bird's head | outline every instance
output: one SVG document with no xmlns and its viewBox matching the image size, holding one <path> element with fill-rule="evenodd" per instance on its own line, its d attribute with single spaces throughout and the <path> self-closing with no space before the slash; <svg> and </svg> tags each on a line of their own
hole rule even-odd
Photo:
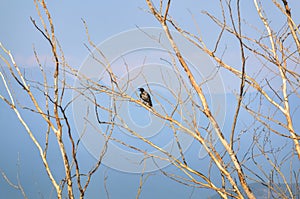
<svg viewBox="0 0 300 199">
<path fill-rule="evenodd" d="M 138 88 L 140 92 L 143 92 L 144 90 L 144 88 Z"/>
</svg>

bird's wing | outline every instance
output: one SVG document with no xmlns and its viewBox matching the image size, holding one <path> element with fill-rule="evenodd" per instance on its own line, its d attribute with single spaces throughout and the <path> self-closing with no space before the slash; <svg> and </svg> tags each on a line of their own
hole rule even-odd
<svg viewBox="0 0 300 199">
<path fill-rule="evenodd" d="M 152 106 L 152 101 L 150 96 L 148 92 L 147 95 L 148 100 L 147 100 L 150 106 Z"/>
</svg>

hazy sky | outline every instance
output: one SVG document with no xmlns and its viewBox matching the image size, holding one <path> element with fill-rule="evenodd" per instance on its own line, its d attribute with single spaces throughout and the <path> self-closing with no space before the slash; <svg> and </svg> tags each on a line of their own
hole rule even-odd
<svg viewBox="0 0 300 199">
<path fill-rule="evenodd" d="M 51 13 L 55 27 L 56 36 L 64 51 L 68 63 L 78 69 L 89 54 L 83 43 L 88 43 L 81 17 L 87 22 L 90 35 L 95 44 L 99 44 L 114 35 L 139 27 L 160 27 L 157 21 L 147 11 L 147 6 L 145 2 L 140 0 L 120 1 L 115 0 L 107 1 L 77 1 L 49 1 L 47 5 Z M 50 183 L 42 166 L 36 166 L 42 164 L 35 147 L 9 107 L 0 100 L 0 152 L 0 169 L 5 172 L 13 182 L 17 182 L 17 172 L 19 171 L 21 181 L 29 198 L 55 198 L 54 190 L 49 189 Z M 31 16 L 40 25 L 33 1 L 23 0 L 24 1 L 11 0 L 1 2 L 0 11 L 0 42 L 11 51 L 20 66 L 28 69 L 36 67 L 33 51 L 33 45 L 38 52 L 43 64 L 51 66 L 51 56 L 49 56 L 49 44 L 34 27 L 30 20 Z M 215 27 L 200 11 L 207 10 L 214 14 L 220 14 L 213 4 L 209 1 L 201 0 L 196 2 L 191 0 L 173 0 L 170 14 L 184 27 L 196 33 L 197 29 L 194 23 L 192 13 L 199 24 L 203 38 L 208 41 L 208 45 L 212 45 L 217 33 L 213 31 Z M 87 194 L 87 198 L 105 198 L 104 184 L 104 176 L 108 175 L 107 184 L 108 190 L 112 199 L 123 198 L 134 198 L 139 184 L 139 175 L 121 172 L 102 166 L 95 176 Z M 142 193 L 142 199 L 149 198 L 187 198 L 191 195 L 195 198 L 199 198 L 209 194 L 207 190 L 195 190 L 181 185 L 165 177 L 160 172 L 153 172 L 146 183 Z M 12 188 L 0 176 L 0 197 L 13 198 L 22 198 L 20 192 Z M 242 3 L 242 10 L 249 19 L 248 23 L 257 19 L 253 3 Z M 226 59 L 231 63 L 238 65 L 239 60 L 236 54 L 237 50 L 232 47 L 231 39 L 228 39 L 227 47 L 228 53 Z M 83 168 L 88 168 L 95 159 L 81 146 L 79 154 L 83 159 Z M 39 116 L 27 118 L 32 129 L 36 132 L 44 132 L 43 125 L 39 124 Z M 226 103 L 229 116 L 234 109 L 233 96 L 227 96 Z M 54 150 L 49 154 L 50 163 L 55 167 L 55 162 L 59 155 L 58 151 Z M 291 2 L 295 9 L 291 11 L 300 22 L 300 14 L 296 12 L 300 7 L 299 3 Z M 227 83 L 228 78 L 224 77 L 225 84 L 224 88 L 230 90 L 235 88 L 234 81 Z M 186 155 L 192 157 L 199 152 L 198 148 L 191 148 Z M 54 171 L 58 176 L 64 172 L 60 165 Z M 4 87 L 0 80 L 0 93 L 4 92 Z M 200 168 L 208 162 L 203 159 L 203 165 L 194 165 Z M 268 13 L 272 17 L 276 20 L 276 15 Z M 20 167 L 18 170 L 18 156 L 20 160 Z M 174 172 L 175 168 L 170 167 L 170 171 Z M 225 120 L 231 122 L 231 117 Z M 16 95 L 22 97 L 21 93 Z"/>
</svg>

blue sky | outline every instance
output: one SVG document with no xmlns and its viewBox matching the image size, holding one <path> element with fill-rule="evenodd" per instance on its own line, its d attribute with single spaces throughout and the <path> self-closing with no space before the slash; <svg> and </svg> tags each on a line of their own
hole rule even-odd
<svg viewBox="0 0 300 199">
<path fill-rule="evenodd" d="M 94 1 L 54 1 L 47 4 L 54 21 L 57 38 L 63 49 L 68 63 L 76 68 L 80 67 L 87 57 L 88 52 L 84 45 L 87 39 L 81 17 L 87 22 L 90 35 L 95 44 L 102 42 L 114 35 L 139 27 L 159 27 L 158 22 L 146 11 L 147 7 L 146 2 L 138 0 L 122 1 L 113 0 L 104 2 Z M 54 190 L 49 189 L 50 183 L 42 166 L 36 166 L 42 164 L 35 147 L 12 111 L 0 100 L 0 132 L 2 137 L 0 141 L 0 167 L 15 184 L 16 176 L 19 169 L 21 181 L 29 198 L 55 198 Z M 51 66 L 51 58 L 48 44 L 38 31 L 34 27 L 30 20 L 30 16 L 39 21 L 33 1 L 22 1 L 12 0 L 2 2 L 0 9 L 0 42 L 13 53 L 17 62 L 28 71 L 29 75 L 34 76 L 37 70 L 32 48 L 33 44 L 40 55 L 43 65 Z M 89 188 L 86 198 L 105 198 L 104 179 L 107 174 L 107 186 L 111 198 L 134 198 L 139 184 L 139 175 L 121 172 L 102 165 Z M 193 32 L 197 31 L 190 12 L 194 14 L 199 24 L 203 38 L 208 41 L 208 45 L 212 45 L 218 32 L 214 32 L 215 26 L 201 14 L 201 10 L 207 10 L 215 14 L 220 14 L 213 3 L 206 1 L 195 2 L 191 0 L 184 1 L 176 0 L 172 5 L 170 13 L 182 26 Z M 160 172 L 153 172 L 148 179 L 142 192 L 141 198 L 187 198 L 192 194 L 194 199 L 209 195 L 208 191 L 203 189 L 197 190 L 183 186 L 165 177 Z M 0 196 L 8 198 L 21 198 L 21 193 L 6 184 L 4 180 L 0 177 Z M 229 63 L 239 65 L 239 58 L 232 42 L 232 38 L 228 38 L 227 47 L 228 51 L 224 59 Z M 63 174 L 63 168 L 55 164 L 59 154 L 54 144 L 48 156 L 57 177 Z M 82 159 L 82 167 L 88 169 L 95 159 L 84 147 L 80 146 L 79 155 Z M 40 118 L 31 114 L 28 118 L 25 111 L 24 116 L 35 132 L 43 132 L 44 126 L 38 122 Z M 253 10 L 254 6 L 252 2 L 248 4 L 244 2 L 242 8 L 249 19 L 248 23 L 256 21 L 258 16 Z M 229 79 L 225 71 L 223 78 L 225 90 L 230 92 L 237 89 L 236 85 L 237 79 Z M 234 95 L 226 94 L 227 115 L 231 115 L 235 107 Z M 295 11 L 300 9 L 300 3 L 290 2 L 294 8 L 292 12 L 296 19 L 300 22 L 300 14 Z M 199 149 L 193 146 L 187 152 L 187 156 L 191 158 L 198 155 Z M 200 163 L 196 161 L 191 163 L 200 169 L 208 163 L 208 159 L 203 159 Z M 21 102 L 27 102 L 22 93 L 17 93 Z M 248 121 L 241 114 L 241 125 Z M 4 93 L 4 87 L 0 82 L 0 94 Z M 168 166 L 167 171 L 176 172 L 174 168 Z M 17 168 L 18 156 L 20 160 L 20 169 Z M 226 122 L 231 123 L 232 118 L 226 118 Z M 253 72 L 257 71 L 255 67 L 248 69 Z M 274 17 L 274 24 L 277 18 L 271 13 L 267 13 Z M 225 125 L 225 129 L 230 129 L 230 125 Z M 295 128 L 300 129 L 299 123 Z"/>
</svg>

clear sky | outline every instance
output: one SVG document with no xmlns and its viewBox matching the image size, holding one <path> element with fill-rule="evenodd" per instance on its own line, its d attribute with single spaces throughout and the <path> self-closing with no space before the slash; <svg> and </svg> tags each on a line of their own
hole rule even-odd
<svg viewBox="0 0 300 199">
<path fill-rule="evenodd" d="M 115 0 L 107 1 L 49 1 L 47 5 L 53 18 L 57 38 L 63 49 L 68 63 L 78 69 L 86 59 L 88 52 L 84 45 L 87 41 L 84 26 L 81 17 L 87 22 L 92 40 L 97 44 L 102 42 L 114 35 L 139 27 L 161 27 L 151 14 L 147 13 L 147 6 L 145 2 L 140 0 L 119 1 Z M 54 190 L 50 189 L 50 183 L 45 173 L 42 163 L 34 146 L 13 112 L 0 100 L 0 167 L 15 184 L 17 180 L 17 172 L 29 198 L 55 198 Z M 25 0 L 21 1 L 11 0 L 1 2 L 0 11 L 0 41 L 6 48 L 10 50 L 21 67 L 26 69 L 33 77 L 37 72 L 36 64 L 32 48 L 35 46 L 45 66 L 51 66 L 51 58 L 48 44 L 38 31 L 34 27 L 30 20 L 30 16 L 38 21 L 38 18 L 33 1 Z M 107 186 L 111 199 L 124 198 L 134 198 L 139 184 L 139 175 L 126 173 L 102 166 L 94 177 L 87 194 L 87 198 L 105 198 L 106 194 L 103 185 L 105 176 L 107 175 Z M 215 14 L 220 14 L 210 1 L 173 0 L 170 12 L 173 18 L 184 27 L 196 33 L 197 29 L 193 21 L 191 13 L 195 15 L 200 27 L 203 38 L 208 41 L 208 45 L 212 45 L 217 33 L 213 31 L 215 26 L 201 14 L 201 10 L 207 10 Z M 190 194 L 194 198 L 201 198 L 210 194 L 207 190 L 193 190 L 192 188 L 183 186 L 165 177 L 160 172 L 153 172 L 147 181 L 141 195 L 141 199 L 154 198 L 189 198 Z M 13 198 L 21 198 L 20 192 L 11 187 L 0 176 L 0 197 Z M 228 39 L 227 48 L 227 57 L 223 57 L 231 64 L 239 64 L 239 58 L 236 54 L 237 50 L 232 47 L 231 39 Z M 254 11 L 254 6 L 252 2 L 242 4 L 242 10 L 248 18 L 250 23 L 256 20 L 258 16 Z M 83 159 L 83 168 L 87 168 L 94 162 L 94 158 L 82 145 L 78 153 Z M 38 116 L 26 118 L 33 130 L 44 132 L 43 125 L 39 124 Z M 236 84 L 237 80 L 233 80 L 223 77 L 225 91 L 231 91 L 237 89 Z M 226 114 L 231 115 L 234 108 L 234 96 L 226 94 L 226 102 L 227 110 Z M 300 14 L 295 12 L 300 9 L 300 3 L 290 2 L 294 8 L 293 13 L 296 19 L 300 22 Z M 59 151 L 53 150 L 49 155 L 50 162 L 54 167 Z M 199 149 L 192 146 L 186 154 L 190 157 L 197 156 Z M 59 166 L 54 170 L 57 176 L 63 173 L 63 169 Z M 26 102 L 26 98 L 22 99 L 22 94 L 17 93 L 21 102 Z M 200 168 L 208 163 L 204 158 L 202 165 L 194 165 Z M 0 82 L 0 93 L 3 93 L 4 89 L 2 82 Z M 226 118 L 227 123 L 231 124 L 233 118 Z M 171 166 L 168 171 L 177 172 Z M 254 72 L 257 68 L 248 69 Z M 269 13 L 273 17 L 276 22 L 276 17 Z M 296 123 L 298 130 L 300 125 Z M 225 129 L 231 127 L 225 125 Z M 20 160 L 18 169 L 18 157 Z"/>
</svg>

